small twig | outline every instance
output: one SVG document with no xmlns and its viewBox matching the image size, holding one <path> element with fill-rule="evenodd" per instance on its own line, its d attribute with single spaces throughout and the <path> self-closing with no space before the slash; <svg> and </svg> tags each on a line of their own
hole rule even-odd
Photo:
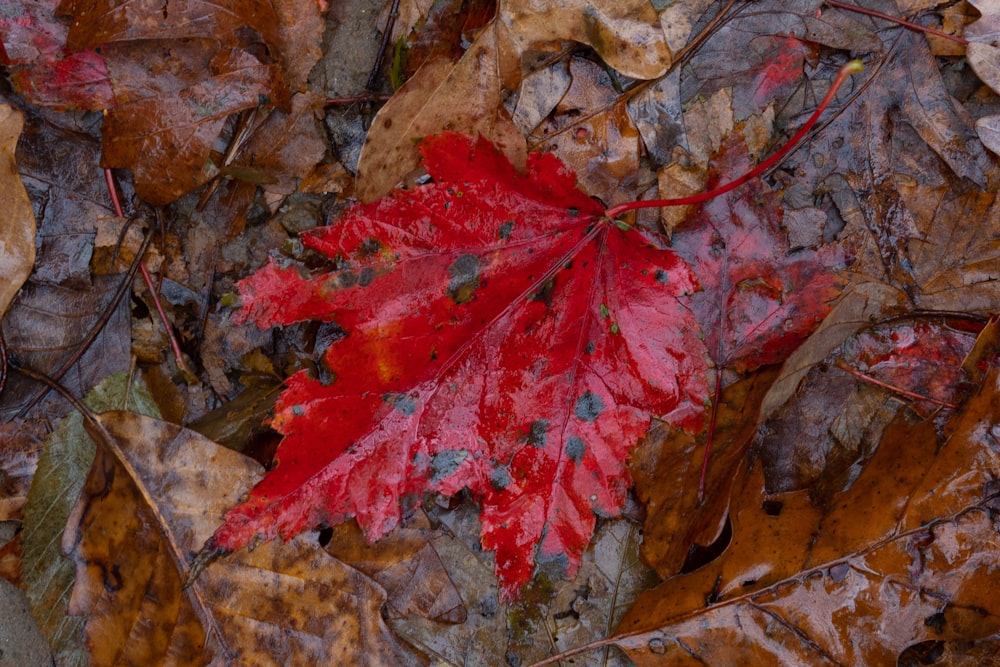
<svg viewBox="0 0 1000 667">
<path fill-rule="evenodd" d="M 46 386 L 46 393 L 49 389 L 54 390 L 70 403 L 81 415 L 87 422 L 97 430 L 97 432 L 111 440 L 112 438 L 90 409 L 79 399 L 73 395 L 55 379 L 42 373 L 30 369 L 12 365 L 12 368 L 17 372 L 41 383 Z"/>
<path fill-rule="evenodd" d="M 968 45 L 968 40 L 944 32 L 936 29 L 930 28 L 890 15 L 874 10 L 854 5 L 847 4 L 836 0 L 825 0 L 825 4 L 830 6 L 836 8 L 863 14 L 892 22 L 912 30 L 929 34 L 957 43 L 964 45 Z"/>
<path fill-rule="evenodd" d="M 100 316 L 73 353 L 50 377 L 57 383 L 73 365 L 77 363 L 104 328 L 125 295 L 128 291 L 141 264 L 141 260 L 152 239 L 151 229 L 146 235 L 125 277 L 120 284 L 113 297 Z M 27 414 L 49 391 L 49 385 L 39 389 L 21 410 L 17 413 L 16 418 L 24 418 Z"/>
<path fill-rule="evenodd" d="M 6 386 L 7 379 L 9 370 L 6 344 L 2 329 L 2 322 L 0 322 L 0 394 L 1 396 Z"/>
<path fill-rule="evenodd" d="M 912 399 L 929 403 L 954 410 L 958 410 L 960 406 L 952 403 L 931 397 L 926 396 L 897 387 L 879 380 L 858 370 L 853 368 L 842 359 L 838 359 L 835 363 L 836 367 L 865 382 L 892 392 Z"/>
<path fill-rule="evenodd" d="M 196 377 L 187 366 L 178 342 L 173 332 L 172 326 L 166 314 L 158 295 L 158 291 L 153 283 L 152 278 L 144 264 L 140 261 L 139 268 L 145 284 L 149 292 L 162 323 L 178 369 L 186 381 L 191 381 Z M 116 215 L 121 218 L 125 217 L 114 182 L 111 170 L 105 167 L 105 177 L 111 199 Z"/>
<path fill-rule="evenodd" d="M 384 102 L 389 100 L 392 96 L 388 94 L 363 94 L 355 96 L 327 98 L 325 101 L 325 106 L 351 105 L 352 104 L 372 102 Z"/>
<path fill-rule="evenodd" d="M 400 0 L 393 0 L 388 16 L 374 64 L 370 73 L 364 89 L 366 93 L 373 91 L 381 70 L 382 64 L 390 42 L 395 22 L 399 14 L 399 10 Z"/>
</svg>

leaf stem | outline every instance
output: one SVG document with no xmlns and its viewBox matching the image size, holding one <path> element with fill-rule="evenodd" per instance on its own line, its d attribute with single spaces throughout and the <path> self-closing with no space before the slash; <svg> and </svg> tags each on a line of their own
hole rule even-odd
<svg viewBox="0 0 1000 667">
<path fill-rule="evenodd" d="M 744 184 L 768 170 L 779 162 L 798 145 L 819 119 L 822 114 L 832 101 L 840 88 L 849 76 L 863 70 L 863 63 L 859 60 L 855 59 L 842 66 L 827 93 L 809 119 L 787 143 L 752 170 L 737 178 L 710 191 L 690 196 L 670 199 L 644 200 L 623 203 L 606 210 L 605 214 L 611 220 L 628 211 L 644 208 L 654 208 L 695 204 L 704 202 L 724 194 Z"/>
<path fill-rule="evenodd" d="M 721 367 L 716 367 L 716 378 L 709 423 L 706 435 L 706 441 L 701 470 L 698 489 L 697 498 L 699 505 L 704 503 L 705 499 L 706 481 L 709 458 L 716 428 L 719 405 L 721 399 L 722 381 L 722 371 Z"/>
<path fill-rule="evenodd" d="M 848 11 L 855 12 L 889 21 L 915 31 L 922 32 L 963 45 L 968 45 L 968 40 L 944 32 L 936 29 L 923 26 L 901 18 L 863 7 L 849 4 L 835 0 L 825 0 L 825 4 L 832 7 Z"/>
<path fill-rule="evenodd" d="M 151 277 L 144 263 L 140 259 L 139 267 L 143 280 L 150 294 L 160 319 L 164 326 L 167 337 L 178 369 L 186 381 L 193 382 L 196 378 L 193 372 L 188 368 L 179 345 L 161 302 Z M 125 217 L 118 195 L 111 169 L 106 167 L 104 170 L 105 178 L 109 193 L 116 215 L 121 218 Z"/>
<path fill-rule="evenodd" d="M 884 389 L 891 392 L 914 400 L 926 402 L 942 407 L 954 410 L 958 410 L 960 406 L 956 404 L 914 392 L 889 384 L 862 372 L 852 367 L 842 359 L 838 359 L 835 363 L 835 366 L 862 381 Z"/>
</svg>

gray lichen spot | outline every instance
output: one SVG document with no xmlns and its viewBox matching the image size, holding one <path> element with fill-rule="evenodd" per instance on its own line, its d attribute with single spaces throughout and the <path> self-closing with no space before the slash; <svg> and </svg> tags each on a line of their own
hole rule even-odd
<svg viewBox="0 0 1000 667">
<path fill-rule="evenodd" d="M 547 419 L 540 419 L 531 423 L 528 434 L 525 439 L 527 443 L 531 444 L 539 448 L 543 448 L 546 446 L 549 423 Z"/>
<path fill-rule="evenodd" d="M 448 270 L 450 277 L 447 294 L 458 304 L 466 303 L 472 299 L 475 291 L 479 286 L 479 278 L 480 264 L 477 256 L 470 254 L 466 254 L 458 257 Z"/>
<path fill-rule="evenodd" d="M 463 450 L 439 452 L 433 455 L 430 466 L 432 474 L 431 481 L 437 482 L 453 474 L 464 461 L 468 458 L 469 454 L 468 450 Z"/>
<path fill-rule="evenodd" d="M 376 276 L 376 273 L 374 269 L 370 267 L 365 267 L 360 271 L 359 278 L 359 285 L 362 287 L 366 287 L 371 284 Z"/>
<path fill-rule="evenodd" d="M 512 479 L 508 468 L 502 466 L 496 468 L 491 475 L 491 485 L 496 490 L 503 490 L 509 485 Z"/>
<path fill-rule="evenodd" d="M 585 392 L 579 398 L 575 407 L 575 413 L 576 417 L 584 421 L 591 422 L 595 421 L 605 408 L 605 406 L 600 396 L 591 392 Z"/>
<path fill-rule="evenodd" d="M 416 410 L 417 406 L 417 402 L 414 398 L 401 393 L 388 393 L 382 396 L 383 401 L 392 405 L 406 416 L 411 416 Z"/>
<path fill-rule="evenodd" d="M 578 464 L 581 462 L 585 449 L 585 444 L 583 440 L 576 436 L 570 436 L 567 440 L 565 446 L 565 452 L 574 462 Z"/>
</svg>

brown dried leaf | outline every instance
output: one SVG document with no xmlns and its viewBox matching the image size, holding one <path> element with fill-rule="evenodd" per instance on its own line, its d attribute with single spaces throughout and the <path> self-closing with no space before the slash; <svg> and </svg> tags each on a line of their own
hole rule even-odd
<svg viewBox="0 0 1000 667">
<path fill-rule="evenodd" d="M 22 512 L 43 445 L 47 429 L 44 423 L 37 421 L 25 422 L 21 420 L 0 424 L 0 441 L 3 445 L 0 449 L 0 522 L 22 520 Z"/>
<path fill-rule="evenodd" d="M 734 492 L 733 542 L 721 559 L 695 572 L 675 578 L 641 596 L 618 629 L 626 634 L 613 638 L 639 665 L 703 665 L 707 659 L 724 664 L 893 664 L 908 646 L 928 640 L 974 640 L 992 635 L 1000 626 L 1000 614 L 993 573 L 1000 551 L 993 520 L 999 489 L 995 481 L 1000 471 L 1000 445 L 990 426 L 1000 419 L 999 374 L 992 371 L 981 393 L 947 424 L 941 437 L 934 423 L 896 421 L 886 431 L 872 460 L 849 490 L 837 495 L 827 511 L 810 504 L 806 492 L 765 495 L 760 467 L 747 469 Z"/>
<path fill-rule="evenodd" d="M 672 57 L 659 17 L 648 0 L 566 0 L 556 3 L 533 0 L 510 0 L 502 3 L 497 17 L 507 28 L 516 50 L 521 54 L 546 42 L 575 41 L 592 46 L 606 63 L 626 76 L 639 79 L 653 79 L 663 75 L 671 65 Z"/>
<path fill-rule="evenodd" d="M 371 577 L 385 589 L 387 601 L 386 608 L 388 619 L 406 618 L 415 615 L 442 623 L 465 623 L 468 614 L 460 594 L 453 584 L 441 559 L 433 545 L 437 532 L 432 529 L 425 513 L 419 510 L 411 522 L 374 544 L 368 544 L 356 522 L 343 523 L 333 528 L 333 535 L 326 548 L 333 556 Z"/>
<path fill-rule="evenodd" d="M 706 479 L 704 504 L 698 497 L 700 471 L 705 451 L 704 433 L 695 435 L 665 426 L 655 428 L 633 454 L 631 468 L 638 497 L 647 507 L 641 552 L 644 560 L 664 578 L 680 573 L 692 545 L 708 546 L 717 539 L 725 524 L 733 481 L 757 429 L 757 417 L 762 400 L 777 375 L 777 368 L 765 368 L 723 389 Z"/>
<path fill-rule="evenodd" d="M 362 201 L 370 202 L 388 193 L 417 168 L 420 162 L 416 139 L 446 131 L 454 131 L 487 138 L 500 148 L 515 165 L 523 165 L 526 155 L 524 138 L 513 123 L 502 104 L 497 42 L 496 23 L 484 29 L 458 62 L 453 64 L 447 59 L 429 60 L 393 97 L 376 115 L 362 149 L 358 164 L 357 195 Z"/>
<path fill-rule="evenodd" d="M 156 39 L 212 38 L 227 46 L 234 46 L 247 41 L 247 36 L 239 32 L 239 28 L 248 27 L 256 31 L 267 45 L 277 45 L 278 18 L 271 0 L 62 0 L 56 11 L 56 16 L 73 16 L 67 41 L 70 51 L 78 51 L 115 42 Z"/>
<path fill-rule="evenodd" d="M 207 161 L 210 150 L 230 113 L 259 106 L 261 96 L 271 96 L 279 106 L 283 101 L 280 93 L 283 89 L 280 70 L 275 65 L 264 65 L 244 50 L 219 53 L 211 62 L 213 75 L 169 97 L 148 97 L 120 106 L 106 116 L 103 132 L 102 166 L 133 168 L 137 195 L 155 205 L 164 205 L 191 191 L 216 174 Z"/>
<path fill-rule="evenodd" d="M 899 389 L 954 403 L 961 400 L 964 376 L 961 369 L 976 340 L 976 335 L 970 331 L 952 327 L 943 319 L 897 320 L 868 328 L 852 337 L 821 364 L 814 366 L 795 395 L 778 409 L 761 430 L 755 449 L 763 468 L 768 492 L 782 492 L 807 489 L 814 502 L 825 505 L 838 492 L 850 484 L 900 409 L 908 405 L 917 413 L 940 409 L 939 405 L 918 402 L 856 378 L 837 365 L 839 363 Z"/>
<path fill-rule="evenodd" d="M 101 414 L 98 421 L 107 431 L 81 497 L 66 527 L 64 549 L 77 563 L 77 579 L 71 603 L 72 612 L 87 615 L 86 635 L 92 664 L 160 664 L 166 661 L 183 664 L 415 664 L 417 660 L 397 643 L 382 622 L 379 612 L 385 594 L 364 576 L 328 556 L 313 539 L 303 536 L 285 543 L 267 543 L 210 566 L 185 590 L 180 587 L 190 572 L 188 557 L 200 548 L 224 512 L 264 474 L 255 462 L 175 425 L 123 412 Z"/>
<path fill-rule="evenodd" d="M 3 212 L 0 222 L 0 319 L 1 321 L 15 295 L 30 274 L 35 258 L 35 220 L 33 210 L 20 176 L 15 158 L 15 151 L 23 125 L 23 116 L 7 104 L 0 104 L 0 208 Z"/>
<path fill-rule="evenodd" d="M 549 117 L 539 125 L 529 139 L 529 145 L 532 150 L 552 150 L 577 173 L 579 188 L 611 205 L 638 198 L 639 160 L 639 133 L 626 108 L 626 102 L 613 88 L 607 72 L 597 64 L 584 58 L 572 58 L 569 65 L 572 83 Z"/>
</svg>

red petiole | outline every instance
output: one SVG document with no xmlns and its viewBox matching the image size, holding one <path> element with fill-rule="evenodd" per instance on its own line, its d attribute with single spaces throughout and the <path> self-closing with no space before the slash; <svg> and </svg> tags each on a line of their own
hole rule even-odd
<svg viewBox="0 0 1000 667">
<path fill-rule="evenodd" d="M 160 301 L 151 277 L 144 263 L 140 261 L 139 268 L 144 282 L 152 298 L 159 316 L 165 328 L 166 334 L 179 371 L 187 379 L 194 379 L 194 375 L 187 366 L 178 342 L 173 333 L 172 327 Z M 115 213 L 119 218 L 125 218 L 114 181 L 111 169 L 105 167 L 104 171 L 106 183 Z"/>
<path fill-rule="evenodd" d="M 787 143 L 753 169 L 739 177 L 712 190 L 695 195 L 678 198 L 627 202 L 606 210 L 606 217 L 612 220 L 628 211 L 644 208 L 654 208 L 695 204 L 702 203 L 727 193 L 757 177 L 777 164 L 798 145 L 815 125 L 847 79 L 853 74 L 863 71 L 863 63 L 859 60 L 852 60 L 841 67 L 829 89 L 816 109 L 806 122 Z M 716 383 L 701 470 L 698 489 L 698 501 L 703 503 L 705 496 L 705 489 L 709 457 L 714 437 L 718 404 L 721 394 L 721 369 L 717 369 Z"/>
<path fill-rule="evenodd" d="M 722 195 L 740 186 L 757 177 L 777 164 L 800 143 L 817 122 L 822 114 L 833 100 L 841 86 L 850 76 L 863 70 L 863 63 L 859 60 L 852 60 L 841 67 L 829 90 L 809 119 L 786 144 L 752 170 L 732 181 L 709 191 L 686 197 L 652 200 L 642 200 L 623 203 L 606 210 L 606 216 L 611 220 L 628 211 L 644 208 L 654 208 L 698 204 Z"/>
</svg>

